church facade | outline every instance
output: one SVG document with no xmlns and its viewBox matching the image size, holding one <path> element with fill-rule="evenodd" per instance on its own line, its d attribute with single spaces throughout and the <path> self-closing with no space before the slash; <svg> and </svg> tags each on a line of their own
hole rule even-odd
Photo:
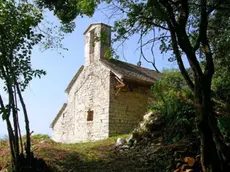
<svg viewBox="0 0 230 172">
<path fill-rule="evenodd" d="M 152 70 L 128 63 L 117 60 L 105 58 L 105 55 L 108 51 L 110 47 L 111 35 L 111 27 L 102 23 L 96 23 L 89 26 L 84 33 L 85 44 L 84 51 L 84 65 L 80 67 L 76 74 L 70 82 L 65 91 L 68 94 L 67 101 L 62 107 L 51 124 L 52 130 L 52 139 L 57 142 L 72 143 L 92 141 L 104 139 L 108 137 L 131 132 L 133 129 L 140 121 L 147 110 L 148 105 L 151 99 L 151 86 L 161 77 L 156 71 Z"/>
</svg>

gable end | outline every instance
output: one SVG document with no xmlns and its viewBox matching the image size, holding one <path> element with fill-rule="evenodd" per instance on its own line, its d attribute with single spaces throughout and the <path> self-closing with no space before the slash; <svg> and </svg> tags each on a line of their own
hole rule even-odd
<svg viewBox="0 0 230 172">
<path fill-rule="evenodd" d="M 65 91 L 66 93 L 70 93 L 69 92 L 75 82 L 76 81 L 83 70 L 84 68 L 84 66 L 82 65 L 72 79 L 68 85 Z"/>
<path fill-rule="evenodd" d="M 63 111 L 64 111 L 67 106 L 67 103 L 64 103 L 62 107 L 58 113 L 55 118 L 52 122 L 50 126 L 50 128 L 53 128 L 55 124 L 61 115 Z"/>
</svg>

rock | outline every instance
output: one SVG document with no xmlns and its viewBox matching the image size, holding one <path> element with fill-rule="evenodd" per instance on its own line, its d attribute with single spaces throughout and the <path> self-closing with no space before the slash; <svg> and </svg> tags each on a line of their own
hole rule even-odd
<svg viewBox="0 0 230 172">
<path fill-rule="evenodd" d="M 125 140 L 121 138 L 118 138 L 116 142 L 116 146 L 121 146 L 125 144 Z"/>
<path fill-rule="evenodd" d="M 144 128 L 145 127 L 145 123 L 143 122 L 140 123 L 140 128 Z"/>
<path fill-rule="evenodd" d="M 42 144 L 47 143 L 47 141 L 45 140 L 43 140 L 38 143 Z"/>
<path fill-rule="evenodd" d="M 131 148 L 127 145 L 124 145 L 119 148 L 125 150 L 123 149 L 127 149 Z"/>
<path fill-rule="evenodd" d="M 145 115 L 143 117 L 144 120 L 148 120 L 153 116 L 153 112 L 150 112 Z"/>
<path fill-rule="evenodd" d="M 133 135 L 129 136 L 131 137 L 126 138 L 126 142 L 128 143 L 132 138 L 133 140 Z"/>
</svg>

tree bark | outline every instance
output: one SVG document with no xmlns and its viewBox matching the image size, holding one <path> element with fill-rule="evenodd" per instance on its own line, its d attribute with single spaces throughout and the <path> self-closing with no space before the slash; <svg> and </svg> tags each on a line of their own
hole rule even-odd
<svg viewBox="0 0 230 172">
<path fill-rule="evenodd" d="M 220 172 L 222 171 L 221 164 L 216 147 L 213 137 L 213 134 L 209 124 L 209 119 L 212 114 L 212 106 L 211 102 L 210 89 L 207 85 L 209 85 L 210 84 L 200 82 L 200 80 L 204 81 L 203 77 L 201 80 L 201 76 L 196 76 L 195 90 L 196 110 L 197 126 L 199 130 L 200 134 L 201 154 L 201 159 L 202 167 L 204 172 Z"/>
<path fill-rule="evenodd" d="M 21 102 L 22 107 L 24 115 L 25 120 L 26 134 L 26 149 L 25 147 L 27 159 L 28 163 L 28 165 L 31 165 L 31 143 L 30 134 L 29 121 L 27 112 L 25 103 L 24 102 L 21 92 L 21 91 L 18 84 L 16 80 L 15 79 L 15 83 L 16 87 L 20 102 Z"/>
</svg>

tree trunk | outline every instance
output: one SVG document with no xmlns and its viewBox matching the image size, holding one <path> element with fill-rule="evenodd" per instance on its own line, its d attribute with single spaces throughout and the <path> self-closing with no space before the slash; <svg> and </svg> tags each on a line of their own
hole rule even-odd
<svg viewBox="0 0 230 172">
<path fill-rule="evenodd" d="M 27 112 L 25 103 L 24 102 L 21 92 L 21 91 L 18 84 L 16 80 L 15 79 L 15 83 L 17 91 L 19 97 L 19 101 L 20 100 L 24 115 L 25 120 L 26 136 L 26 145 L 25 149 L 27 158 L 28 165 L 31 165 L 31 143 L 30 134 L 29 121 Z"/>
<path fill-rule="evenodd" d="M 198 123 L 198 127 L 200 134 L 201 152 L 201 162 L 203 167 L 203 171 L 206 172 L 222 172 L 219 158 L 214 140 L 213 139 L 213 135 L 211 129 L 210 129 L 207 116 L 209 115 L 209 113 L 202 110 L 201 111 L 201 115 L 203 119 L 201 119 Z M 202 106 L 204 107 L 201 107 L 206 109 L 208 107 Z"/>
<path fill-rule="evenodd" d="M 215 114 L 213 111 L 213 115 L 210 116 L 209 121 L 210 128 L 212 131 L 213 135 L 213 139 L 215 143 L 216 147 L 217 151 L 218 149 L 218 154 L 221 161 L 222 161 L 221 163 L 223 170 L 224 171 L 229 172 L 230 170 L 230 150 L 229 146 L 227 146 L 224 142 L 222 134 L 219 129 L 217 125 L 217 120 L 215 116 Z"/>
<path fill-rule="evenodd" d="M 212 111 L 213 112 L 210 93 L 210 85 L 211 84 L 203 82 L 206 80 L 202 79 L 203 83 L 201 82 L 197 79 L 195 85 L 195 89 L 196 109 L 197 125 L 200 133 L 201 153 L 201 161 L 202 167 L 204 172 L 220 172 L 224 170 L 221 167 L 221 161 L 217 151 L 215 142 L 214 141 L 212 129 L 211 129 L 209 121 L 211 115 L 213 115 Z"/>
</svg>

